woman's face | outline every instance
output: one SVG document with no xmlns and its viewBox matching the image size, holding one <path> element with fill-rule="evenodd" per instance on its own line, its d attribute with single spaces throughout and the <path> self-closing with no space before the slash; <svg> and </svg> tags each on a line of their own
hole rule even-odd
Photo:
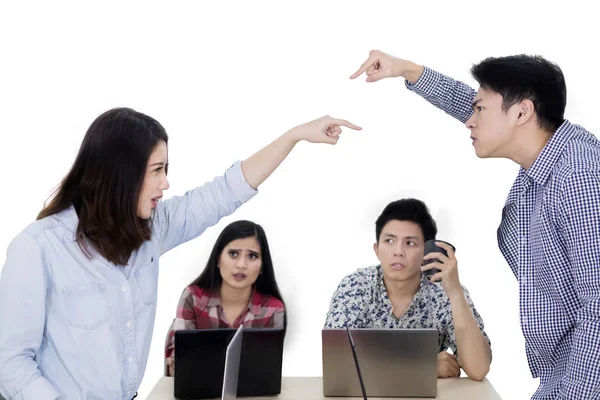
<svg viewBox="0 0 600 400">
<path fill-rule="evenodd" d="M 222 279 L 222 283 L 236 289 L 246 289 L 254 284 L 261 272 L 262 266 L 262 256 L 259 244 L 255 236 L 246 238 L 238 239 L 232 241 L 226 245 L 221 254 L 218 264 L 219 269 Z"/>
<path fill-rule="evenodd" d="M 163 192 L 169 188 L 167 176 L 167 146 L 164 141 L 160 141 L 156 146 L 149 158 L 140 196 L 138 200 L 137 215 L 139 218 L 146 219 L 150 218 L 153 209 L 157 206 L 158 202 L 163 196 Z"/>
</svg>

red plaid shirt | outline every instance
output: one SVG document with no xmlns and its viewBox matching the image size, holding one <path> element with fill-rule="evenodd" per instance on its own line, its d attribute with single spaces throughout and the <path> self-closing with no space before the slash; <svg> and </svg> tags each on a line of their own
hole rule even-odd
<svg viewBox="0 0 600 400">
<path fill-rule="evenodd" d="M 237 328 L 243 323 L 244 328 L 261 327 L 284 328 L 284 304 L 278 299 L 269 295 L 263 295 L 254 290 L 249 302 L 247 309 L 238 316 L 232 325 L 228 323 L 220 303 L 220 296 L 218 291 L 211 291 L 191 284 L 184 291 L 180 299 L 176 316 L 168 333 L 165 348 L 165 358 L 169 357 L 173 354 L 174 344 L 174 332 L 180 330 L 231 328 Z"/>
</svg>

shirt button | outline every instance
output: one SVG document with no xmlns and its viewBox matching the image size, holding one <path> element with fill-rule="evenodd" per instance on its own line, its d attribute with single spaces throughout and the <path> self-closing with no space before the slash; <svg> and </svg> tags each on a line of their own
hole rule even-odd
<svg viewBox="0 0 600 400">
<path fill-rule="evenodd" d="M 126 292 L 127 291 L 127 287 L 123 286 L 122 288 L 122 292 Z"/>
<path fill-rule="evenodd" d="M 127 327 L 130 328 L 132 327 L 132 322 L 130 321 L 129 320 L 126 324 Z"/>
<path fill-rule="evenodd" d="M 130 364 L 133 360 L 133 358 L 131 357 L 130 358 L 129 356 L 128 361 Z"/>
</svg>

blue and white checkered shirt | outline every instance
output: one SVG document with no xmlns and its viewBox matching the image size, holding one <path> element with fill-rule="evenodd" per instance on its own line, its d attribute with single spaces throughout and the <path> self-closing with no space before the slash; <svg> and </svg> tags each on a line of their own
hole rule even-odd
<svg viewBox="0 0 600 400">
<path fill-rule="evenodd" d="M 508 196 L 497 233 L 499 247 L 519 282 L 521 324 L 526 343 L 526 352 L 532 376 L 540 378 L 540 386 L 531 399 L 600 399 L 600 142 L 583 128 L 565 120 L 528 170 L 521 168 Z M 469 86 L 425 67 L 424 75 L 413 85 L 406 81 L 406 86 L 446 113 L 465 123 L 472 114 L 472 105 L 476 92 Z"/>
</svg>

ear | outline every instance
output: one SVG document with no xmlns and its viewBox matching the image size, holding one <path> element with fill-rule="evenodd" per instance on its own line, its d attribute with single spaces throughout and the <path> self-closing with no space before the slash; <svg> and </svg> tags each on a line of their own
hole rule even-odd
<svg viewBox="0 0 600 400">
<path fill-rule="evenodd" d="M 517 120 L 516 122 L 517 126 L 521 126 L 525 124 L 534 118 L 535 111 L 534 104 L 530 99 L 526 99 L 515 105 L 517 108 Z"/>
<path fill-rule="evenodd" d="M 378 258 L 379 258 L 378 255 L 378 244 L 377 242 L 373 244 L 373 249 L 377 257 Z"/>
</svg>

